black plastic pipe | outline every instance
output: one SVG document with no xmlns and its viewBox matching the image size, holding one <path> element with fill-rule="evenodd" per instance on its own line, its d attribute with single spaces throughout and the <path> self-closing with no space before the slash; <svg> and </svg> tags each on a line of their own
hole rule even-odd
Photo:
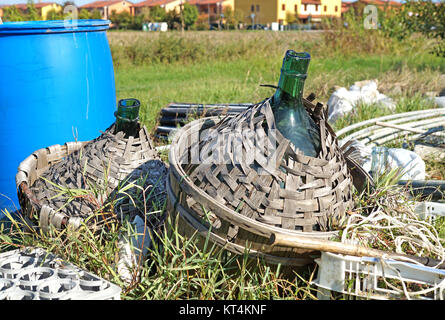
<svg viewBox="0 0 445 320">
<path fill-rule="evenodd" d="M 230 104 L 198 104 L 178 103 L 171 103 L 166 107 L 169 108 L 180 108 L 184 109 L 195 108 L 247 108 L 252 106 L 253 105 L 248 103 Z"/>
<path fill-rule="evenodd" d="M 431 197 L 432 200 L 440 200 L 445 199 L 445 180 L 412 180 L 408 181 L 402 180 L 398 182 L 398 185 L 404 186 L 408 188 L 412 195 L 416 196 L 420 195 L 423 197 Z"/>
</svg>

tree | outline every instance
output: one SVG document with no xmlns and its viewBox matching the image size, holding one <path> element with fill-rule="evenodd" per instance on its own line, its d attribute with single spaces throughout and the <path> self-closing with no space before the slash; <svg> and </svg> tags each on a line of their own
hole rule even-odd
<svg viewBox="0 0 445 320">
<path fill-rule="evenodd" d="M 187 30 L 188 29 L 194 25 L 198 18 L 198 10 L 196 6 L 188 3 L 184 3 L 183 6 L 182 13 L 183 11 L 183 18 L 184 24 Z"/>
<path fill-rule="evenodd" d="M 39 13 L 37 9 L 36 9 L 33 1 L 32 0 L 28 0 L 27 7 L 27 20 L 29 21 L 33 21 L 42 20 L 42 18 Z"/>
<path fill-rule="evenodd" d="M 290 13 L 292 12 L 287 11 L 286 14 L 286 20 L 288 24 L 293 24 L 297 22 L 297 19 L 296 14 Z"/>
<path fill-rule="evenodd" d="M 62 6 L 64 8 L 70 5 L 73 6 L 75 6 L 75 3 L 72 1 L 65 1 Z"/>
<path fill-rule="evenodd" d="M 117 14 L 115 10 L 113 10 L 110 16 L 110 19 L 113 24 L 119 29 L 129 29 L 132 27 L 133 23 L 133 18 L 131 14 L 129 12 L 125 11 L 118 13 Z"/>
<path fill-rule="evenodd" d="M 202 13 L 204 14 L 199 15 L 197 20 L 195 24 L 196 30 L 209 30 L 209 19 L 208 14 Z"/>
<path fill-rule="evenodd" d="M 47 12 L 46 20 L 63 20 L 64 18 L 63 12 L 62 10 L 58 10 L 52 9 Z"/>
<path fill-rule="evenodd" d="M 98 9 L 94 9 L 90 14 L 90 19 L 102 19 L 102 14 Z"/>
<path fill-rule="evenodd" d="M 234 13 L 234 17 L 237 24 L 237 28 L 240 24 L 244 23 L 244 19 L 245 15 L 243 11 L 241 10 L 235 10 Z"/>
<path fill-rule="evenodd" d="M 15 6 L 10 6 L 8 7 L 4 7 L 3 10 L 3 20 L 6 22 L 11 22 L 24 21 L 27 19 L 26 18 L 19 9 Z"/>
<path fill-rule="evenodd" d="M 133 21 L 131 25 L 129 28 L 137 30 L 141 30 L 144 23 L 150 21 L 149 12 L 148 8 L 143 8 L 140 13 L 133 17 Z"/>
<path fill-rule="evenodd" d="M 230 29 L 234 29 L 236 27 L 237 23 L 235 16 L 235 13 L 231 6 L 225 6 L 223 9 L 223 13 L 225 21 L 226 26 Z"/>
<path fill-rule="evenodd" d="M 138 15 L 136 16 L 140 17 L 138 18 L 144 22 L 150 22 L 151 18 L 150 13 L 150 9 L 147 7 L 143 7 Z"/>
<path fill-rule="evenodd" d="M 180 30 L 181 28 L 181 16 L 173 9 L 166 13 L 165 21 L 168 23 L 169 29 L 173 29 Z"/>
<path fill-rule="evenodd" d="M 404 4 L 397 12 L 391 12 L 389 9 L 388 12 L 382 12 L 383 19 L 378 19 L 382 21 L 382 30 L 387 36 L 402 39 L 409 37 L 412 33 L 420 33 L 429 38 L 437 39 L 437 42 L 432 49 L 432 52 L 440 56 L 445 57 L 445 3 L 443 0 L 439 2 L 434 2 L 430 0 L 407 0 Z"/>
<path fill-rule="evenodd" d="M 78 15 L 78 19 L 90 19 L 90 13 L 87 9 L 83 8 L 84 9 L 81 9 Z"/>
<path fill-rule="evenodd" d="M 155 7 L 151 7 L 149 13 L 150 20 L 153 22 L 165 22 L 166 20 L 166 11 L 162 8 L 159 6 L 153 6 Z"/>
</svg>

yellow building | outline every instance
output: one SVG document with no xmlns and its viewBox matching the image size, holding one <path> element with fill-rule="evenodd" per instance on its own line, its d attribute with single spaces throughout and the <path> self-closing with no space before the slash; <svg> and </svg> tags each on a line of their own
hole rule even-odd
<svg viewBox="0 0 445 320">
<path fill-rule="evenodd" d="M 56 3 L 36 3 L 35 6 L 39 11 L 40 9 L 40 14 L 42 17 L 42 19 L 46 20 L 49 11 L 54 10 L 57 12 L 59 12 L 62 10 L 62 6 Z"/>
<path fill-rule="evenodd" d="M 289 22 L 296 19 L 300 20 L 300 22 L 306 22 L 309 18 L 312 21 L 320 20 L 324 17 L 341 17 L 341 12 L 342 4 L 341 0 L 235 0 L 235 11 L 240 11 L 244 13 L 245 17 L 245 22 L 248 24 L 264 24 L 266 25 L 275 22 L 285 25 Z"/>
</svg>

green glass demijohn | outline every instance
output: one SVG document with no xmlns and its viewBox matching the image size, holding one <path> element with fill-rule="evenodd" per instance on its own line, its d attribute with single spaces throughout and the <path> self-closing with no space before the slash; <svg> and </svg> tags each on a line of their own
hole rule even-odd
<svg viewBox="0 0 445 320">
<path fill-rule="evenodd" d="M 310 60 L 310 54 L 305 52 L 299 53 L 289 49 L 284 56 L 278 87 L 271 100 L 271 106 L 275 119 L 276 127 L 286 139 L 290 140 L 296 148 L 302 151 L 305 156 L 317 157 L 320 150 L 320 135 L 318 126 L 308 114 L 303 104 L 303 90 L 309 64 Z"/>
<path fill-rule="evenodd" d="M 140 104 L 139 100 L 135 99 L 123 99 L 118 102 L 118 107 L 115 113 L 116 118 L 115 127 L 115 134 L 121 131 L 125 132 L 125 137 L 127 138 L 130 136 L 136 137 L 138 135 L 139 123 L 139 114 Z"/>
</svg>

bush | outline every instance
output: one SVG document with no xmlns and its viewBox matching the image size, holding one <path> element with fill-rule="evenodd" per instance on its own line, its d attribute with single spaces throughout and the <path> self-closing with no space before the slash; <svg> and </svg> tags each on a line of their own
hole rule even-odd
<svg viewBox="0 0 445 320">
<path fill-rule="evenodd" d="M 29 21 L 33 21 L 42 20 L 42 18 L 39 13 L 37 9 L 36 9 L 33 1 L 28 1 L 27 6 L 27 12 L 26 19 Z"/>
<path fill-rule="evenodd" d="M 166 13 L 164 9 L 159 6 L 153 6 L 155 7 L 151 7 L 149 13 L 149 17 L 152 23 L 153 22 L 165 22 L 166 20 Z"/>
<path fill-rule="evenodd" d="M 102 19 L 102 15 L 100 11 L 98 9 L 94 9 L 90 14 L 90 19 Z"/>
<path fill-rule="evenodd" d="M 26 17 L 22 13 L 16 6 L 11 6 L 7 7 L 4 7 L 3 10 L 3 19 L 5 22 L 9 22 L 26 21 Z"/>
<path fill-rule="evenodd" d="M 174 10 L 170 10 L 170 11 L 166 13 L 165 20 L 167 22 L 169 29 L 174 30 L 180 30 L 181 28 L 181 17 L 179 13 L 178 13 Z"/>
<path fill-rule="evenodd" d="M 79 19 L 90 19 L 90 12 L 84 8 L 80 10 L 78 16 Z"/>
<path fill-rule="evenodd" d="M 134 27 L 134 19 L 132 15 L 128 12 L 126 11 L 120 12 L 122 13 L 117 13 L 113 10 L 110 16 L 110 21 L 114 24 L 115 28 L 120 29 L 125 29 L 123 30 L 129 29 L 133 29 Z"/>
<path fill-rule="evenodd" d="M 404 36 L 417 32 L 424 35 L 428 38 L 435 39 L 439 42 L 430 50 L 438 55 L 445 57 L 445 46 L 444 42 L 445 38 L 445 3 L 443 0 L 439 2 L 434 2 L 431 0 L 417 0 L 419 1 L 408 0 L 403 7 L 403 9 L 398 16 L 399 26 L 407 31 Z"/>
<path fill-rule="evenodd" d="M 188 29 L 195 24 L 198 18 L 198 11 L 197 7 L 188 3 L 184 3 L 182 11 L 183 13 L 184 24 L 186 29 Z"/>
<path fill-rule="evenodd" d="M 414 32 L 421 32 L 421 28 L 415 27 L 412 19 L 407 19 L 409 10 L 409 5 L 407 4 L 397 8 L 388 8 L 378 9 L 377 22 L 377 29 L 365 29 L 365 20 L 367 17 L 364 13 L 365 5 L 353 7 L 346 13 L 342 19 L 336 19 L 324 20 L 322 24 L 325 30 L 324 37 L 326 46 L 338 54 L 359 53 L 379 53 L 377 54 L 389 53 L 396 54 L 410 46 L 419 48 L 419 50 L 428 50 L 433 51 L 434 42 L 427 40 L 429 36 L 425 37 L 415 37 Z M 431 12 L 431 16 L 438 14 Z M 416 5 L 421 2 L 416 1 Z"/>
<path fill-rule="evenodd" d="M 47 12 L 47 16 L 46 19 L 49 20 L 62 20 L 64 19 L 64 15 L 62 10 L 57 11 L 54 9 L 52 9 Z"/>
<path fill-rule="evenodd" d="M 195 29 L 198 30 L 209 30 L 209 21 L 208 14 L 203 14 L 199 15 L 195 24 Z"/>
</svg>

